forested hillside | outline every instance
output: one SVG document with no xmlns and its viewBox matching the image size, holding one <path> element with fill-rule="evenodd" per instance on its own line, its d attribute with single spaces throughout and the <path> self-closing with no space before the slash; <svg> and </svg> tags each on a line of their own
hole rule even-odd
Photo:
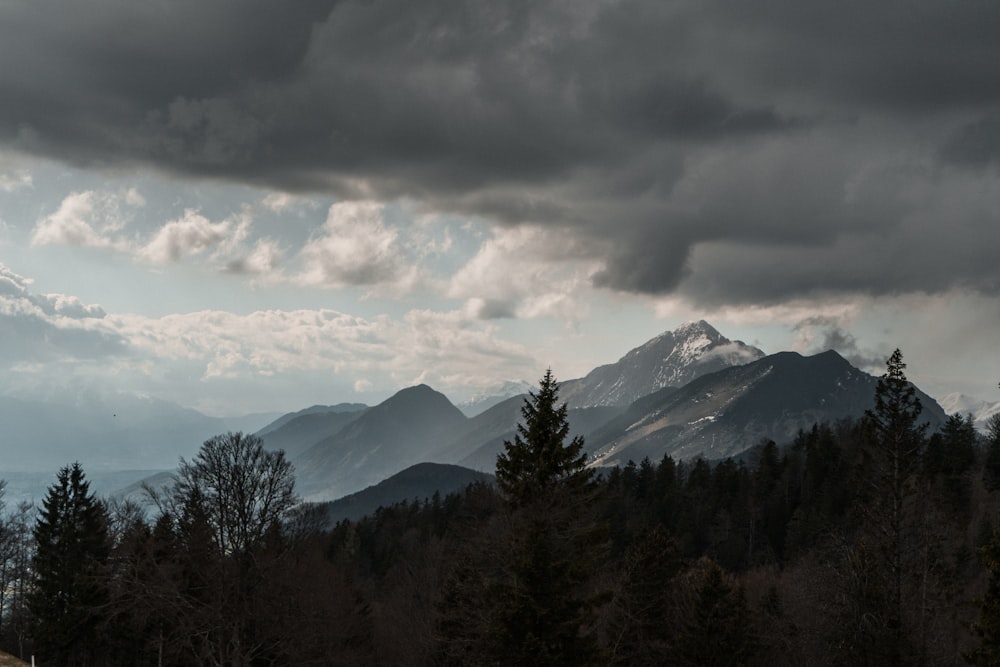
<svg viewBox="0 0 1000 667">
<path fill-rule="evenodd" d="M 956 414 L 932 432 L 922 418 L 922 407 L 897 352 L 889 361 L 865 417 L 812 425 L 787 442 L 764 441 L 738 459 L 677 461 L 669 456 L 602 469 L 586 467 L 586 442 L 569 434 L 568 413 L 550 373 L 522 407 L 520 426 L 497 458 L 497 483 L 477 482 L 459 492 L 382 507 L 367 517 L 326 527 L 322 508 L 296 504 L 291 469 L 283 453 L 266 450 L 258 437 L 232 433 L 208 440 L 148 513 L 129 503 L 108 503 L 94 497 L 79 465 L 61 471 L 37 515 L 30 507 L 8 508 L 2 530 L 2 649 L 19 656 L 39 655 L 42 665 L 451 665 L 499 664 L 606 665 L 996 664 L 1000 657 L 1000 417 L 979 434 L 969 418 Z"/>
</svg>

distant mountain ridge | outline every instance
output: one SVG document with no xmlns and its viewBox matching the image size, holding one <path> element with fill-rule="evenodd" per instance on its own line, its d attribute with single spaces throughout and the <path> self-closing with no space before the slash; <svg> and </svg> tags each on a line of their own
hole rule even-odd
<svg viewBox="0 0 1000 667">
<path fill-rule="evenodd" d="M 759 349 L 727 339 L 703 320 L 667 332 L 626 353 L 618 362 L 597 367 L 585 377 L 560 384 L 560 400 L 568 403 L 571 435 L 582 435 L 593 466 L 613 465 L 669 454 L 680 460 L 701 456 L 715 459 L 738 455 L 768 439 L 787 445 L 800 429 L 809 429 L 814 423 L 861 416 L 873 405 L 875 378 L 854 367 L 834 351 L 806 357 L 789 351 L 764 357 Z M 423 384 L 402 390 L 372 408 L 361 404 L 319 405 L 283 415 L 256 430 L 268 448 L 284 450 L 295 467 L 298 493 L 308 501 L 328 501 L 364 491 L 414 466 L 430 465 L 415 474 L 422 490 L 431 493 L 441 466 L 458 466 L 477 473 L 492 474 L 504 441 L 513 438 L 527 394 L 509 397 L 470 418 L 441 393 Z M 921 393 L 925 417 L 935 427 L 945 419 L 944 412 L 932 398 Z M 405 488 L 398 480 L 378 490 Z M 625 404 L 619 403 L 634 395 L 639 396 Z"/>
<path fill-rule="evenodd" d="M 355 403 L 342 403 L 335 405 L 314 405 L 308 408 L 294 412 L 285 414 L 275 419 L 261 428 L 255 433 L 259 436 L 264 436 L 278 430 L 293 421 L 304 417 L 308 417 L 316 415 L 343 414 L 355 413 L 367 409 L 368 405 Z"/>
<path fill-rule="evenodd" d="M 342 404 L 338 406 L 317 406 L 282 417 L 256 433 L 263 441 L 267 448 L 284 450 L 290 460 L 295 460 L 302 454 L 321 440 L 337 432 L 361 416 L 369 407 L 357 404 Z"/>
<path fill-rule="evenodd" d="M 517 381 L 509 380 L 496 387 L 456 404 L 459 409 L 468 417 L 473 417 L 504 401 L 516 396 L 523 395 L 534 389 L 534 385 L 525 381 Z"/>
<path fill-rule="evenodd" d="M 593 433 L 589 445 L 594 465 L 617 465 L 648 456 L 652 459 L 668 454 L 679 460 L 701 456 L 714 459 L 734 456 L 768 439 L 787 445 L 800 429 L 807 429 L 817 422 L 830 422 L 846 417 L 858 418 L 873 406 L 876 378 L 855 368 L 834 350 L 807 357 L 793 352 L 781 352 L 742 366 L 736 366 L 703 376 L 677 390 L 661 390 L 635 402 L 623 413 Z M 920 417 L 936 429 L 947 417 L 935 400 L 917 390 L 924 408 Z"/>
<path fill-rule="evenodd" d="M 597 367 L 583 378 L 566 381 L 560 384 L 560 397 L 572 407 L 627 405 L 642 397 L 664 388 L 682 386 L 703 375 L 733 366 L 745 364 L 764 357 L 763 351 L 739 341 L 730 341 L 704 320 L 683 324 L 672 331 L 668 331 L 630 351 L 614 363 Z"/>
<path fill-rule="evenodd" d="M 984 430 L 989 419 L 1000 412 L 1000 402 L 993 403 L 958 393 L 950 393 L 939 398 L 938 402 L 948 414 L 972 415 L 975 426 L 980 430 Z"/>
<path fill-rule="evenodd" d="M 402 501 L 427 501 L 437 492 L 443 498 L 449 494 L 463 489 L 474 482 L 490 483 L 495 479 L 492 475 L 450 464 L 420 463 L 403 470 L 370 487 L 324 504 L 323 509 L 329 526 L 343 520 L 355 520 L 374 513 L 379 507 L 387 507 Z"/>
<path fill-rule="evenodd" d="M 407 467 L 427 460 L 427 456 L 455 431 L 465 425 L 466 417 L 442 394 L 424 384 L 399 391 L 386 401 L 366 410 L 335 433 L 322 439 L 307 449 L 295 461 L 302 494 L 308 498 L 313 495 L 329 498 L 339 497 L 374 484 Z"/>
</svg>

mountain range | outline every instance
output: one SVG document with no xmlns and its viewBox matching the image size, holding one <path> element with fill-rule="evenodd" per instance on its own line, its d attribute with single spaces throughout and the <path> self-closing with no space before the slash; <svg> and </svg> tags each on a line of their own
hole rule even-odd
<svg viewBox="0 0 1000 667">
<path fill-rule="evenodd" d="M 856 368 L 833 350 L 809 357 L 787 351 L 767 356 L 752 346 L 728 340 L 705 321 L 683 325 L 632 350 L 615 363 L 596 368 L 585 377 L 561 383 L 559 397 L 567 402 L 571 436 L 583 435 L 594 466 L 608 466 L 671 454 L 675 459 L 718 458 L 737 455 L 768 439 L 784 445 L 813 423 L 860 416 L 872 406 L 876 378 Z M 329 500 L 360 491 L 418 462 L 454 465 L 491 474 L 504 442 L 513 438 L 527 395 L 509 397 L 470 418 L 464 415 L 441 394 L 423 385 L 403 390 L 376 407 L 346 412 L 328 422 L 331 432 L 320 438 L 317 413 L 283 417 L 278 426 L 259 431 L 268 447 L 284 448 L 299 471 L 299 491 L 309 500 Z M 920 392 L 925 418 L 934 429 L 946 419 L 945 411 L 930 397 Z"/>
<path fill-rule="evenodd" d="M 985 430 L 990 419 L 996 415 L 1000 414 L 1000 402 L 991 403 L 986 401 L 958 393 L 950 393 L 939 398 L 938 402 L 948 414 L 972 415 L 974 423 L 979 430 Z"/>
<path fill-rule="evenodd" d="M 284 450 L 296 469 L 298 493 L 308 501 L 328 501 L 368 491 L 413 466 L 427 465 L 402 484 L 397 480 L 390 488 L 403 488 L 414 497 L 433 495 L 435 479 L 456 478 L 453 467 L 447 475 L 432 466 L 456 466 L 489 476 L 505 441 L 513 438 L 527 394 L 502 395 L 525 387 L 511 382 L 498 393 L 483 396 L 460 410 L 443 394 L 425 385 L 406 388 L 374 407 L 360 404 L 317 405 L 284 415 L 256 415 L 235 422 L 212 418 L 176 406 L 140 400 L 63 407 L 61 420 L 48 418 L 38 405 L 0 398 L 0 419 L 5 425 L 2 448 L 7 454 L 0 471 L 19 469 L 9 454 L 22 448 L 51 470 L 77 459 L 87 466 L 99 456 L 119 469 L 173 470 L 180 455 L 189 459 L 206 438 L 232 429 L 258 433 L 267 448 Z M 585 376 L 560 383 L 560 398 L 568 403 L 571 435 L 583 435 L 593 466 L 607 466 L 670 454 L 676 459 L 732 457 L 768 439 L 783 445 L 814 423 L 861 416 L 872 404 L 876 378 L 857 369 L 833 350 L 807 357 L 789 351 L 769 355 L 740 341 L 730 341 L 703 320 L 664 333 L 625 354 L 617 362 L 597 367 Z M 945 411 L 931 398 L 921 393 L 925 418 L 934 428 L 945 420 Z M 121 494 L 134 493 L 133 478 L 124 477 Z"/>
<path fill-rule="evenodd" d="M 29 472 L 53 471 L 77 460 L 88 470 L 119 471 L 133 469 L 160 469 L 176 467 L 180 456 L 191 457 L 205 439 L 230 430 L 254 431 L 273 421 L 281 413 L 266 413 L 234 418 L 217 418 L 165 401 L 146 396 L 81 394 L 76 396 L 48 397 L 44 400 L 0 396 L 0 471 Z"/>
</svg>

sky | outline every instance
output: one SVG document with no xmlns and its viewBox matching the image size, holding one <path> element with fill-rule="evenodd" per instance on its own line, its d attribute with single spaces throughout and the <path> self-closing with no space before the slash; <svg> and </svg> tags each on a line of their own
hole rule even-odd
<svg viewBox="0 0 1000 667">
<path fill-rule="evenodd" d="M 815 3 L 786 0 L 490 0 L 240 1 L 1 0 L 0 10 L 0 275 L 0 394 L 49 397 L 122 392 L 156 396 L 218 416 L 348 401 L 376 402 L 407 386 L 426 383 L 458 401 L 510 380 L 536 381 L 548 367 L 561 379 L 578 377 L 683 322 L 700 319 L 767 352 L 836 350 L 865 370 L 879 374 L 893 348 L 902 349 L 909 378 L 934 397 L 956 391 L 996 402 L 1000 360 L 1000 3 L 933 0 Z"/>
</svg>

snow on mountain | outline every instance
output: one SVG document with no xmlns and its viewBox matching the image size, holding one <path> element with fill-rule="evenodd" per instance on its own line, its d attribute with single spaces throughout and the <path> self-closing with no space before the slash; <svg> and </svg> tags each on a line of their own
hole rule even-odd
<svg viewBox="0 0 1000 667">
<path fill-rule="evenodd" d="M 561 397 L 572 407 L 627 405 L 641 397 L 667 387 L 680 387 L 699 377 L 728 367 L 746 364 L 764 357 L 763 351 L 739 341 L 730 341 L 704 320 L 682 324 L 673 331 L 667 331 L 629 352 L 615 363 L 598 367 L 584 378 L 563 382 L 560 386 Z"/>
<path fill-rule="evenodd" d="M 938 402 L 948 415 L 959 414 L 963 415 L 971 414 L 977 429 L 984 430 L 987 422 L 993 415 L 1000 414 L 1000 402 L 992 403 L 970 396 L 955 392 L 937 398 Z"/>
<path fill-rule="evenodd" d="M 646 457 L 655 461 L 668 454 L 678 460 L 688 460 L 700 456 L 713 460 L 737 455 L 767 440 L 782 444 L 791 443 L 799 430 L 805 430 L 820 422 L 832 424 L 845 417 L 859 418 L 872 406 L 877 379 L 854 367 L 836 352 L 830 351 L 808 357 L 792 352 L 781 352 L 741 366 L 734 366 L 702 376 L 678 389 L 665 389 L 637 400 L 619 415 L 590 433 L 587 442 L 593 466 L 624 465 L 628 460 L 639 461 Z M 934 400 L 916 389 L 924 408 L 920 418 L 929 422 L 932 431 L 945 422 L 947 416 Z"/>
</svg>

